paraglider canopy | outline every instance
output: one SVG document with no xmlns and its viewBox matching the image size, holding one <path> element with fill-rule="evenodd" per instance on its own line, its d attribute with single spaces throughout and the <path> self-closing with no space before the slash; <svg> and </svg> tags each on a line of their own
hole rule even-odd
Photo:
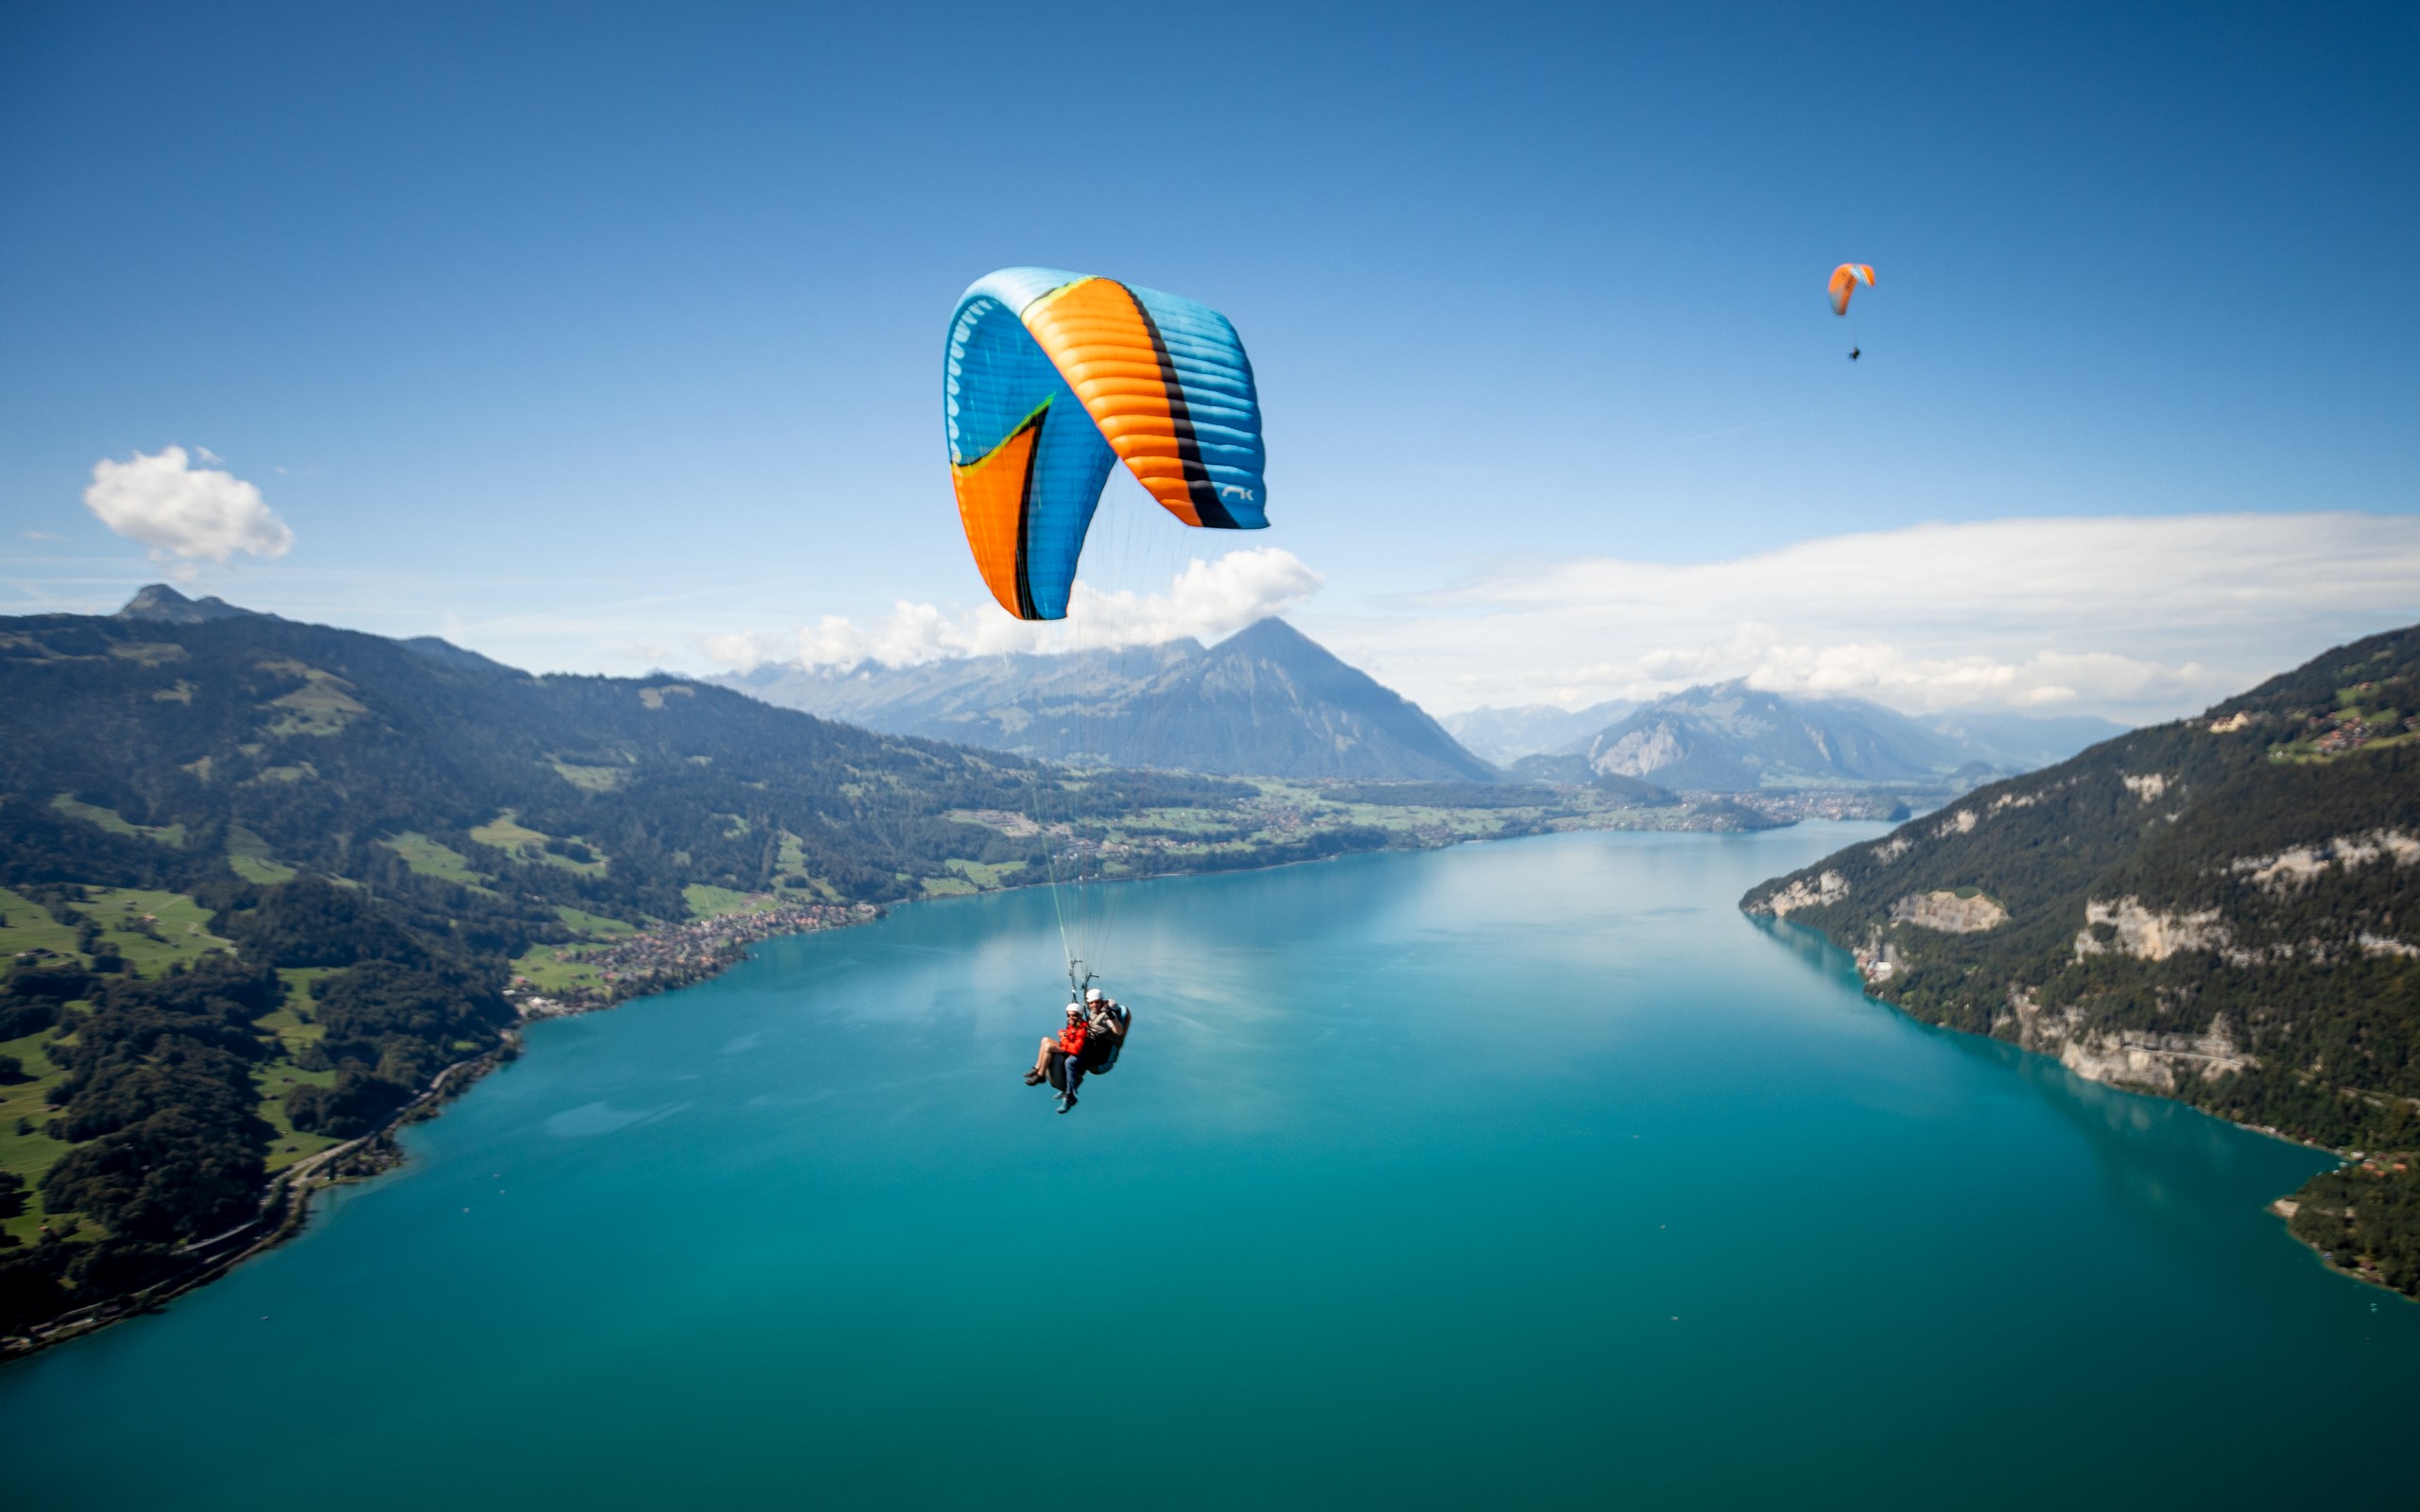
<svg viewBox="0 0 2420 1512">
<path fill-rule="evenodd" d="M 1024 620 L 1063 619 L 1079 557 L 1110 469 L 1121 461 L 1157 502 L 1190 527 L 1259 529 L 1268 525 L 1260 419 L 1252 368 L 1233 327 L 1222 315 L 1192 301 L 1103 278 L 1047 268 L 1014 267 L 986 275 L 962 295 L 951 324 L 945 357 L 945 418 L 953 483 L 967 539 L 984 580 L 1003 609 Z"/>
<path fill-rule="evenodd" d="M 1870 265 L 1843 263 L 1834 269 L 1828 281 L 1827 291 L 1831 307 L 1836 316 L 1845 316 L 1855 288 L 1860 284 L 1870 287 L 1876 284 L 1875 271 Z"/>
</svg>

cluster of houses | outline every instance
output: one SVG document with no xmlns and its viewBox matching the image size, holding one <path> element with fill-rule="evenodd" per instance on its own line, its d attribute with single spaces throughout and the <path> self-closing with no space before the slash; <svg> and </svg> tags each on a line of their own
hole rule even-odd
<svg viewBox="0 0 2420 1512">
<path fill-rule="evenodd" d="M 742 958 L 750 945 L 773 936 L 841 927 L 879 918 L 881 911 L 873 904 L 784 903 L 651 929 L 603 944 L 567 948 L 559 953 L 560 958 L 595 969 L 600 986 L 542 993 L 528 978 L 515 975 L 506 993 L 526 1019 L 588 1012 L 633 997 L 687 985 L 716 974 Z"/>
<path fill-rule="evenodd" d="M 2322 754 L 2333 754 L 2354 749 L 2370 742 L 2395 733 L 2399 728 L 2404 730 L 2420 730 L 2420 715 L 2404 718 L 2397 724 L 2390 719 L 2379 721 L 2366 720 L 2355 715 L 2338 714 L 2325 721 L 2326 729 L 2313 740 L 2313 749 Z"/>
</svg>

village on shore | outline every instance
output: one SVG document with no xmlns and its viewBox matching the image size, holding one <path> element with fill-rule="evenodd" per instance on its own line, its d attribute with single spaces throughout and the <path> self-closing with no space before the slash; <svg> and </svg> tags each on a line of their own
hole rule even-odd
<svg viewBox="0 0 2420 1512">
<path fill-rule="evenodd" d="M 882 909 L 873 904 L 784 902 L 648 929 L 603 943 L 561 948 L 556 958 L 595 971 L 596 987 L 572 986 L 543 991 L 527 977 L 515 975 L 505 993 L 525 1021 L 567 1016 L 609 1007 L 631 998 L 668 990 L 710 978 L 742 959 L 750 946 L 771 936 L 846 927 L 882 918 Z"/>
</svg>

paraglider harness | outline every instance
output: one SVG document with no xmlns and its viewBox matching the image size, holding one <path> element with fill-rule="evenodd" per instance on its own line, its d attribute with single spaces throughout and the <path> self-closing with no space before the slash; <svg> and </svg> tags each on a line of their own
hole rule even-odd
<svg viewBox="0 0 2420 1512">
<path fill-rule="evenodd" d="M 1082 1008 L 1089 1029 L 1083 1049 L 1072 1055 L 1054 1051 L 1049 1057 L 1046 1074 L 1050 1086 L 1060 1092 L 1072 1092 L 1084 1076 L 1107 1074 L 1114 1068 L 1122 1053 L 1131 1022 L 1131 1011 L 1105 996 L 1097 1011 L 1082 996 L 1094 978 L 1091 972 L 1082 972 L 1080 979 L 1071 971 L 1071 1005 Z"/>
</svg>

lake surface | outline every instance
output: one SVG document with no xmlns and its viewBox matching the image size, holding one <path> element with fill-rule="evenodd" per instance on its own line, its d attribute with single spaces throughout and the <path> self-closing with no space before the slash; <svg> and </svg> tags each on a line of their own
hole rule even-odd
<svg viewBox="0 0 2420 1512">
<path fill-rule="evenodd" d="M 167 1310 L 0 1371 L 11 1503 L 30 1508 L 844 1507 L 2254 1506 L 2302 1499 L 2411 1505 L 2414 1482 L 2397 1435 L 2420 1405 L 2420 1309 L 2327 1273 L 2262 1210 L 2325 1160 L 2168 1104 L 2081 1083 L 2042 1058 L 1919 1025 L 1864 999 L 1840 953 L 1736 913 L 1741 891 L 1878 828 L 1813 825 L 1753 836 L 1578 834 L 1122 888 L 1102 964 L 1137 1016 L 1130 1053 L 1065 1118 L 1017 1078 L 1062 1000 L 1050 902 L 1036 891 L 911 907 L 873 927 L 776 941 L 717 982 L 531 1031 L 527 1057 L 407 1137 L 407 1167 L 325 1202 L 305 1236 Z"/>
</svg>

